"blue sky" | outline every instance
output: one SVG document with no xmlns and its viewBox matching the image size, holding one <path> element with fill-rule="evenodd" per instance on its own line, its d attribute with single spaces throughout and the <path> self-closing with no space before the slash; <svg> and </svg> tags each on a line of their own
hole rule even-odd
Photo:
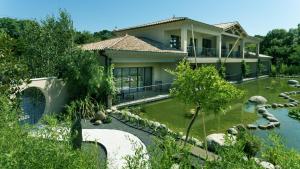
<svg viewBox="0 0 300 169">
<path fill-rule="evenodd" d="M 276 28 L 289 28 L 296 27 L 300 22 L 300 0 L 104 0 L 43 0 L 0 0 L 0 17 L 10 17 L 22 19 L 35 19 L 39 20 L 48 15 L 57 14 L 59 9 L 66 9 L 71 15 L 74 22 L 74 25 L 77 30 L 87 30 L 92 32 L 107 29 L 111 30 L 116 27 L 121 28 L 172 17 L 173 15 L 178 16 L 185 16 L 197 20 L 211 24 L 232 21 L 239 21 L 246 31 L 251 35 L 259 34 L 264 35 L 270 30 Z"/>
</svg>

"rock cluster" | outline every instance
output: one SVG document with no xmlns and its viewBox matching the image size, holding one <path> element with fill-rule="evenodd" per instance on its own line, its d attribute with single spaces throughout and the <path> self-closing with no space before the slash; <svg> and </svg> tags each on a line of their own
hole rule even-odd
<svg viewBox="0 0 300 169">
<path fill-rule="evenodd" d="M 249 98 L 249 101 L 256 104 L 260 105 L 265 104 L 267 103 L 267 99 L 262 96 L 253 96 Z"/>
<path fill-rule="evenodd" d="M 268 124 L 258 125 L 258 129 L 259 128 L 263 130 L 270 129 L 274 129 L 272 128 L 278 127 L 280 126 L 280 122 L 279 121 L 273 114 L 269 113 L 267 109 L 266 110 L 266 106 L 260 106 L 259 108 L 258 106 L 257 112 L 263 116 L 263 118 L 264 118 L 270 122 L 266 123 Z"/>
<path fill-rule="evenodd" d="M 227 134 L 221 133 L 217 133 L 215 134 L 211 134 L 206 137 L 206 139 L 207 145 L 209 150 L 214 151 L 219 147 L 228 146 L 233 145 L 231 144 L 235 144 L 236 140 L 236 136 L 229 134 L 225 135 Z"/>
</svg>

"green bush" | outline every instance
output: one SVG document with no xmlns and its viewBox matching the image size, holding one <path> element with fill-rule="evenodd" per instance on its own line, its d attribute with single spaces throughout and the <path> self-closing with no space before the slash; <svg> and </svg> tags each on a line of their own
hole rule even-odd
<svg viewBox="0 0 300 169">
<path fill-rule="evenodd" d="M 44 123 L 48 124 L 42 128 L 34 128 L 31 126 L 23 126 L 19 124 L 18 117 L 19 111 L 17 107 L 12 106 L 7 98 L 0 96 L 0 146 L 0 168 L 7 169 L 48 169 L 87 169 L 85 168 L 97 169 L 101 167 L 97 161 L 99 156 L 94 154 L 94 152 L 84 152 L 78 149 L 78 150 L 73 149 L 71 138 L 68 128 L 69 128 L 70 123 L 59 124 L 57 120 L 51 117 L 44 118 Z"/>
<path fill-rule="evenodd" d="M 164 137 L 164 139 L 156 139 L 152 147 L 148 148 L 148 153 L 150 156 L 150 160 L 146 161 L 141 159 L 145 158 L 145 155 L 138 146 L 136 151 L 135 156 L 131 157 L 127 156 L 125 159 L 126 159 L 127 164 L 125 168 L 132 169 L 138 169 L 145 168 L 145 166 L 151 166 L 151 168 L 156 169 L 167 169 L 171 168 L 173 164 L 178 164 L 180 169 L 189 169 L 193 167 L 191 166 L 195 166 L 197 168 L 201 167 L 200 166 L 200 161 L 193 164 L 191 159 L 187 148 L 181 148 L 176 141 L 172 138 L 168 136 Z"/>
<path fill-rule="evenodd" d="M 289 117 L 300 120 L 300 109 L 293 109 L 288 111 L 290 112 L 288 113 Z"/>
<path fill-rule="evenodd" d="M 288 148 L 284 146 L 282 139 L 278 135 L 272 134 L 269 137 L 271 144 L 267 144 L 265 145 L 265 149 L 262 154 L 262 157 L 275 165 L 278 165 L 282 167 L 280 168 L 287 169 L 293 169 L 300 168 L 300 153 L 292 149 L 288 149 Z"/>
</svg>

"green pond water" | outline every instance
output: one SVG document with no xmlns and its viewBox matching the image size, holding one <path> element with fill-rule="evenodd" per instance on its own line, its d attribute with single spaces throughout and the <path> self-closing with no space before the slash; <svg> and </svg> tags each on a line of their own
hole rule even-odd
<svg viewBox="0 0 300 169">
<path fill-rule="evenodd" d="M 283 78 L 266 78 L 247 82 L 235 85 L 246 92 L 245 97 L 242 99 L 234 101 L 231 105 L 231 109 L 226 113 L 224 114 L 216 112 L 206 112 L 206 119 L 205 121 L 207 134 L 222 132 L 226 132 L 226 130 L 234 125 L 240 124 L 259 123 L 263 122 L 260 116 L 255 111 L 255 107 L 250 104 L 246 104 L 248 99 L 252 96 L 257 95 L 265 96 L 270 104 L 274 102 L 279 103 L 285 103 L 288 101 L 278 97 L 279 93 L 287 91 L 293 91 L 297 89 L 286 84 L 289 79 Z M 142 117 L 163 123 L 173 130 L 180 132 L 186 132 L 186 129 L 191 119 L 185 116 L 189 112 L 194 108 L 192 105 L 186 105 L 177 100 L 172 98 L 173 99 L 169 99 L 142 105 L 146 112 L 141 114 Z M 299 144 L 295 142 L 300 142 L 300 122 L 289 118 L 287 115 L 288 111 L 287 109 L 280 109 L 276 110 L 269 110 L 281 121 L 281 128 L 273 130 L 280 134 L 286 140 L 287 146 L 296 148 L 300 150 Z M 199 139 L 203 139 L 203 132 L 201 115 L 198 116 L 191 130 L 191 135 Z M 254 133 L 261 137 L 266 138 L 269 132 L 265 131 L 258 131 Z M 300 99 L 299 95 L 295 98 Z"/>
</svg>

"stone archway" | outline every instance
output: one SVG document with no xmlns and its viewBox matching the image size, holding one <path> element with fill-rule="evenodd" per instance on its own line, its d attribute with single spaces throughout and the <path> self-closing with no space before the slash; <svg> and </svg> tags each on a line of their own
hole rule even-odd
<svg viewBox="0 0 300 169">
<path fill-rule="evenodd" d="M 39 91 L 44 95 L 45 101 L 45 105 L 44 110 L 42 114 L 55 113 L 62 111 L 64 107 L 68 100 L 68 96 L 66 86 L 64 82 L 60 79 L 58 79 L 55 77 L 47 77 L 45 78 L 41 78 L 31 79 L 29 84 L 24 84 L 20 86 L 20 92 L 26 91 L 27 89 L 34 88 Z"/>
<path fill-rule="evenodd" d="M 21 106 L 23 110 L 23 115 L 20 119 L 20 122 L 23 123 L 32 124 L 36 124 L 42 117 L 45 112 L 49 107 L 49 100 L 47 100 L 45 94 L 40 88 L 36 87 L 31 87 L 24 89 L 21 93 Z"/>
</svg>

